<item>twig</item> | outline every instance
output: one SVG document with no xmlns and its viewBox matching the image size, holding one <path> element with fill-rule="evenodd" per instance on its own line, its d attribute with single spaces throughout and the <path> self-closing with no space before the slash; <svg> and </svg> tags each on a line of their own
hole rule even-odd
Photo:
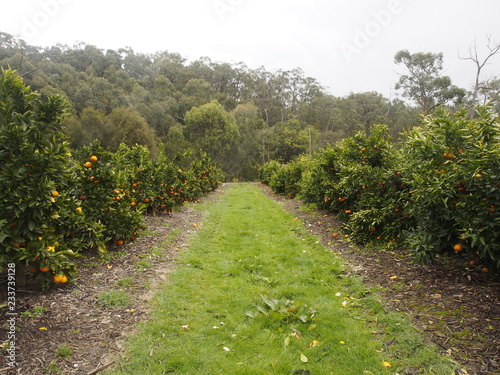
<svg viewBox="0 0 500 375">
<path fill-rule="evenodd" d="M 116 362 L 114 361 L 112 361 L 92 371 L 87 373 L 86 375 L 93 375 L 97 374 L 105 369 L 109 367 Z"/>
</svg>

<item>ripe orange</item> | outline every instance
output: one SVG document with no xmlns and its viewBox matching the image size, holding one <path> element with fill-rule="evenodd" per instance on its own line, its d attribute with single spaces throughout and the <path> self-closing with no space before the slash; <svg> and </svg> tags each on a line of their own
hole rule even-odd
<svg viewBox="0 0 500 375">
<path fill-rule="evenodd" d="M 54 283 L 60 283 L 62 278 L 62 275 L 54 275 L 53 278 Z"/>
<path fill-rule="evenodd" d="M 43 266 L 44 267 L 40 267 L 40 271 L 43 272 L 47 272 L 51 269 L 49 267 Z"/>
<path fill-rule="evenodd" d="M 59 195 L 58 191 L 54 190 L 51 192 L 52 197 L 58 197 Z"/>
<path fill-rule="evenodd" d="M 377 230 L 375 229 L 377 228 L 373 227 L 369 229 L 370 232 L 374 232 Z"/>
<path fill-rule="evenodd" d="M 87 168 L 90 168 L 94 165 L 90 162 L 87 162 L 83 165 Z"/>
<path fill-rule="evenodd" d="M 132 207 L 136 205 L 136 203 L 137 202 L 133 201 L 130 203 L 130 207 L 131 205 Z"/>
<path fill-rule="evenodd" d="M 339 236 L 339 234 L 338 233 L 334 233 L 331 235 L 335 238 Z"/>
<path fill-rule="evenodd" d="M 486 267 L 485 267 L 481 270 L 485 273 L 488 273 L 489 271 L 490 270 Z"/>
<path fill-rule="evenodd" d="M 76 207 L 75 210 L 76 213 L 82 213 L 83 211 L 84 210 L 80 207 Z"/>
<path fill-rule="evenodd" d="M 124 243 L 124 241 L 122 240 L 117 240 L 116 243 L 117 245 L 122 246 Z"/>
<path fill-rule="evenodd" d="M 97 156 L 94 155 L 90 157 L 89 160 L 94 163 L 98 161 L 98 160 Z"/>
<path fill-rule="evenodd" d="M 454 245 L 453 249 L 457 252 L 461 252 L 463 250 L 463 246 L 461 244 L 458 244 Z"/>
</svg>

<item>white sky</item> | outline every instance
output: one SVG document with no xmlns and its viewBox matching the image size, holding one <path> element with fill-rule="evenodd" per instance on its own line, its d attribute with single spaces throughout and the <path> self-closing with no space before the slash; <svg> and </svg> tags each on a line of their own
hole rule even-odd
<svg viewBox="0 0 500 375">
<path fill-rule="evenodd" d="M 495 41 L 500 42 L 500 0 L 220 0 L 143 0 L 139 1 L 119 0 L 28 0 L 12 1 L 0 0 L 4 10 L 0 13 L 0 31 L 19 36 L 30 44 L 46 47 L 60 43 L 72 46 L 77 42 L 91 44 L 103 50 L 130 46 L 136 52 L 152 53 L 160 51 L 177 52 L 191 61 L 207 55 L 212 61 L 235 63 L 242 62 L 252 69 L 263 66 L 268 70 L 302 68 L 307 76 L 315 78 L 335 96 L 344 96 L 352 92 L 377 91 L 388 97 L 395 97 L 394 85 L 403 69 L 394 64 L 394 56 L 400 49 L 407 49 L 411 52 L 443 52 L 445 71 L 456 85 L 469 89 L 474 81 L 475 69 L 473 62 L 458 60 L 458 51 L 467 56 L 469 47 L 476 39 L 480 56 L 485 55 L 486 35 L 491 35 Z M 500 55 L 497 55 L 485 70 L 483 78 L 500 74 Z"/>
</svg>

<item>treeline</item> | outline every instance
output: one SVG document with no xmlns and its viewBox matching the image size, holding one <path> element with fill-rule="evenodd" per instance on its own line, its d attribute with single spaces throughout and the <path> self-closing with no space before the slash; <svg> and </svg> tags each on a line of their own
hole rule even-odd
<svg viewBox="0 0 500 375">
<path fill-rule="evenodd" d="M 208 57 L 189 62 L 179 54 L 166 51 L 148 54 L 134 52 L 131 48 L 105 51 L 94 46 L 81 43 L 74 46 L 60 45 L 44 48 L 29 45 L 14 36 L 0 32 L 0 67 L 15 69 L 26 83 L 46 97 L 57 94 L 69 101 L 72 115 L 64 120 L 65 133 L 69 136 L 72 149 L 79 149 L 97 139 L 106 150 L 116 151 L 121 143 L 131 146 L 138 144 L 146 146 L 154 158 L 161 153 L 171 157 L 191 149 L 202 149 L 223 168 L 227 178 L 255 179 L 260 166 L 270 160 L 290 161 L 298 155 L 316 150 L 363 130 L 368 131 L 373 124 L 385 123 L 393 137 L 418 123 L 421 110 L 410 106 L 398 99 L 390 100 L 375 92 L 353 93 L 345 97 L 335 97 L 329 94 L 315 78 L 306 77 L 301 69 L 268 71 L 264 67 L 251 69 L 242 63 L 236 64 L 213 62 Z"/>
</svg>

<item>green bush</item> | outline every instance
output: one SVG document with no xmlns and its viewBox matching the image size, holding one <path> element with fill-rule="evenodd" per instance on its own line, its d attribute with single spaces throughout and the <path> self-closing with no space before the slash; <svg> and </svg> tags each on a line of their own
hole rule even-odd
<svg viewBox="0 0 500 375">
<path fill-rule="evenodd" d="M 407 232 L 408 243 L 419 259 L 428 260 L 443 253 L 453 252 L 455 245 L 460 245 L 458 253 L 468 259 L 476 259 L 494 268 L 500 267 L 500 214 L 496 211 L 500 204 L 500 157 L 499 153 L 500 127 L 497 116 L 486 107 L 479 107 L 477 119 L 470 120 L 467 111 L 461 111 L 453 115 L 441 109 L 434 115 L 425 117 L 422 128 L 415 128 L 407 134 L 403 149 L 405 183 L 411 186 L 411 199 L 407 210 L 417 224 Z"/>
</svg>

